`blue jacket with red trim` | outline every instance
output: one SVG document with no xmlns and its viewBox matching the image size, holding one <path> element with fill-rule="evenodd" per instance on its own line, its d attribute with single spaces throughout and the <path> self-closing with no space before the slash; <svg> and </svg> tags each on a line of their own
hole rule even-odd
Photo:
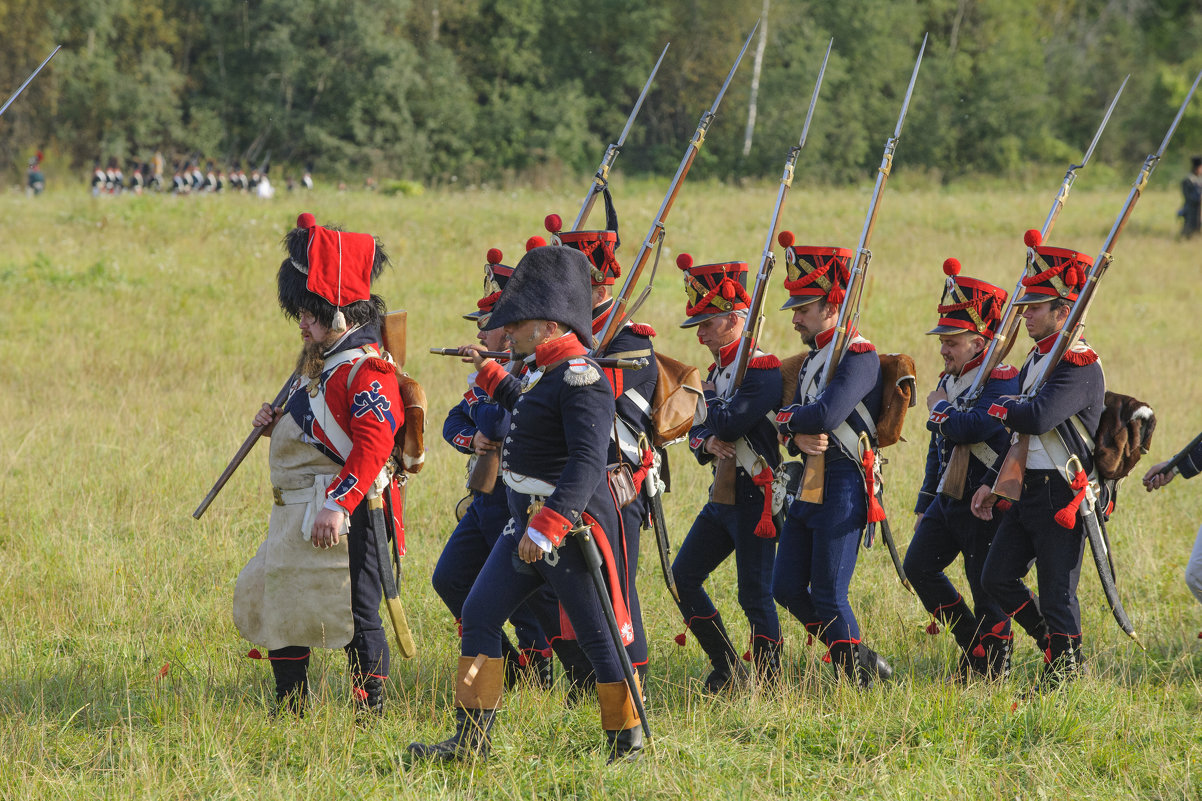
<svg viewBox="0 0 1202 801">
<path fill-rule="evenodd" d="M 1183 477 L 1187 479 L 1191 478 L 1202 472 L 1202 441 L 1190 450 L 1185 459 L 1180 462 L 1178 466 L 1178 470 Z"/>
<path fill-rule="evenodd" d="M 345 457 L 339 453 L 329 433 L 324 430 L 311 405 L 307 379 L 299 379 L 297 390 L 292 393 L 285 405 L 285 412 L 293 417 L 314 446 L 343 467 L 327 489 L 328 500 L 334 501 L 349 514 L 355 510 L 383 468 L 393 450 L 395 433 L 404 421 L 404 411 L 393 365 L 372 353 L 379 353 L 379 336 L 375 328 L 359 328 L 352 330 L 325 354 L 327 361 L 339 353 L 356 348 L 369 348 L 369 354 L 327 369 L 318 380 L 332 419 L 349 437 L 352 446 Z M 362 359 L 368 360 L 356 371 L 352 385 L 348 387 L 348 379 L 355 364 Z"/>
<path fill-rule="evenodd" d="M 931 432 L 923 484 L 919 492 L 915 509 L 915 514 L 923 514 L 936 497 L 940 479 L 946 469 L 955 445 L 985 443 L 996 454 L 1004 454 L 1008 448 L 1010 435 L 1003 424 L 987 412 L 1001 396 L 1019 394 L 1018 370 L 1007 364 L 995 369 L 986 381 L 978 398 L 972 407 L 960 410 L 956 404 L 947 400 L 940 400 L 931 408 L 926 427 Z M 978 486 L 993 463 L 982 462 L 974 453 L 970 458 L 964 486 L 971 488 Z M 951 377 L 945 374 L 940 376 L 938 386 L 943 389 Z M 971 491 L 967 491 L 959 502 L 967 504 L 971 501 Z"/>
<path fill-rule="evenodd" d="M 457 405 L 450 410 L 444 422 L 443 431 L 443 439 L 464 454 L 474 454 L 471 443 L 473 437 L 478 430 L 491 440 L 500 442 L 509 430 L 510 418 L 508 411 L 492 400 L 485 391 L 477 386 L 471 386 Z"/>
</svg>

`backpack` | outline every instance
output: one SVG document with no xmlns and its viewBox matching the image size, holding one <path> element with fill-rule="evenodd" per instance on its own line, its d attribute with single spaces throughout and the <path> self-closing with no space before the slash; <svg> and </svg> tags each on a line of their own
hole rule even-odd
<svg viewBox="0 0 1202 801">
<path fill-rule="evenodd" d="M 698 368 L 656 352 L 655 357 L 658 375 L 651 406 L 651 418 L 654 430 L 653 445 L 658 449 L 687 436 L 690 429 L 695 423 L 704 420 L 706 407 Z"/>
<path fill-rule="evenodd" d="M 1094 454 L 1094 464 L 1099 477 L 1105 480 L 1116 481 L 1126 477 L 1136 465 L 1142 454 L 1147 453 L 1156 425 L 1156 418 L 1151 406 L 1133 397 L 1107 391 L 1095 441 Z"/>
</svg>

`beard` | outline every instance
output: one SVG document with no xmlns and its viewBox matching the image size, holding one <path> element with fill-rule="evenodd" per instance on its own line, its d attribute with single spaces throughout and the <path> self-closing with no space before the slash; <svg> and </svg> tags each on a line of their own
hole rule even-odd
<svg viewBox="0 0 1202 801">
<path fill-rule="evenodd" d="M 323 341 L 313 341 L 305 342 L 297 359 L 296 370 L 298 374 L 310 379 L 314 379 L 320 377 L 324 367 L 326 353 L 329 349 L 341 336 L 345 332 L 330 332 Z"/>
</svg>

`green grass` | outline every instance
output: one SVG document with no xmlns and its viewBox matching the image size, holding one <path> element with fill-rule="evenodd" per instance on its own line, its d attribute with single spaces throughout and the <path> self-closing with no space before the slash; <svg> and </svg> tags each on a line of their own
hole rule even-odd
<svg viewBox="0 0 1202 801">
<path fill-rule="evenodd" d="M 1202 792 L 1202 615 L 1180 578 L 1202 511 L 1202 488 L 1179 480 L 1155 497 L 1127 485 L 1111 529 L 1123 598 L 1149 650 L 1141 654 L 1114 625 L 1089 563 L 1080 590 L 1090 676 L 1058 695 L 1012 709 L 1016 695 L 1040 669 L 1038 654 L 1023 642 L 1010 685 L 957 690 L 942 683 L 956 659 L 950 637 L 925 635 L 926 614 L 899 585 L 882 549 L 862 553 L 851 597 L 866 638 L 898 668 L 899 681 L 861 694 L 836 686 L 802 629 L 783 613 L 787 678 L 779 692 L 709 700 L 696 692 L 707 665 L 697 645 L 675 646 L 681 620 L 664 589 L 648 539 L 640 579 L 651 644 L 650 712 L 655 744 L 640 764 L 605 768 L 596 705 L 565 708 L 561 691 L 509 693 L 488 767 L 406 765 L 405 744 L 447 734 L 457 641 L 454 624 L 427 582 L 463 491 L 463 460 L 438 437 L 443 417 L 463 391 L 464 365 L 424 351 L 472 340 L 473 326 L 459 317 L 479 296 L 485 250 L 498 245 L 512 265 L 546 213 L 573 214 L 584 184 L 558 190 L 484 190 L 389 197 L 342 193 L 253 198 L 92 197 L 63 190 L 32 200 L 0 195 L 0 341 L 6 361 L 0 403 L 0 798 L 290 798 L 294 797 L 661 798 L 1197 798 Z M 403 597 L 420 652 L 416 661 L 394 663 L 386 719 L 367 729 L 355 726 L 342 654 L 321 653 L 313 668 L 319 701 L 298 725 L 267 720 L 268 669 L 246 656 L 228 613 L 234 579 L 265 533 L 270 499 L 265 448 L 254 452 L 200 523 L 189 515 L 249 429 L 252 412 L 289 373 L 298 334 L 276 309 L 273 286 L 282 236 L 303 211 L 382 236 L 395 264 L 377 286 L 393 307 L 409 309 L 409 368 L 429 394 L 428 464 L 409 492 Z M 1127 228 L 1089 321 L 1111 387 L 1148 400 L 1160 415 L 1151 459 L 1166 458 L 1202 427 L 1202 349 L 1194 334 L 1202 299 L 1199 245 L 1175 240 L 1177 195 L 1160 175 Z M 1022 262 L 1021 232 L 1042 222 L 1059 173 L 1039 189 L 890 188 L 877 229 L 862 328 L 883 349 L 916 357 L 922 396 L 932 387 L 940 363 L 931 337 L 945 256 L 957 256 L 969 273 L 1011 289 Z M 673 209 L 656 291 L 639 317 L 657 327 L 659 349 L 705 367 L 709 355 L 679 327 L 684 298 L 674 256 L 686 250 L 699 262 L 758 257 L 776 186 L 728 187 L 694 179 Z M 804 243 L 855 246 L 868 190 L 813 188 L 799 176 L 782 221 Z M 1084 175 L 1050 241 L 1097 254 L 1127 190 L 1092 188 Z M 926 449 L 922 415 L 915 409 L 886 469 L 889 510 L 903 546 Z M 706 476 L 678 445 L 666 513 L 677 544 L 705 497 Z M 625 264 L 631 259 L 665 188 L 664 181 L 617 183 Z M 800 349 L 785 314 L 779 274 L 769 293 L 764 345 L 781 356 Z M 748 633 L 735 601 L 733 564 L 711 579 L 711 590 L 736 639 Z"/>
</svg>

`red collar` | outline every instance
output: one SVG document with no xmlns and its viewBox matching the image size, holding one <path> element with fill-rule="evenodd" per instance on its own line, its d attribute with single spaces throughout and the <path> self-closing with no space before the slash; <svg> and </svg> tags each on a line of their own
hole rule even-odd
<svg viewBox="0 0 1202 801">
<path fill-rule="evenodd" d="M 567 358 L 587 355 L 588 351 L 573 332 L 568 332 L 562 336 L 539 345 L 535 349 L 535 364 L 539 367 L 544 367 Z"/>
<path fill-rule="evenodd" d="M 1034 349 L 1041 355 L 1045 355 L 1049 353 L 1057 338 L 1061 331 L 1057 331 L 1037 342 Z"/>
<path fill-rule="evenodd" d="M 834 337 L 837 330 L 837 324 L 815 336 L 815 349 L 821 349 L 830 343 Z M 858 331 L 853 328 L 850 335 L 849 340 L 858 335 Z"/>
<path fill-rule="evenodd" d="M 613 312 L 615 305 L 613 299 L 611 298 L 593 308 L 592 334 L 598 334 L 602 330 Z"/>
<path fill-rule="evenodd" d="M 720 348 L 718 354 L 718 362 L 721 367 L 727 367 L 732 363 L 737 353 L 739 343 L 742 337 L 740 336 L 735 338 L 732 342 Z M 754 341 L 751 346 L 754 350 Z"/>
<path fill-rule="evenodd" d="M 983 362 L 988 351 L 988 346 L 982 352 L 973 358 L 962 367 L 959 375 L 963 375 L 967 372 L 981 365 Z"/>
</svg>

